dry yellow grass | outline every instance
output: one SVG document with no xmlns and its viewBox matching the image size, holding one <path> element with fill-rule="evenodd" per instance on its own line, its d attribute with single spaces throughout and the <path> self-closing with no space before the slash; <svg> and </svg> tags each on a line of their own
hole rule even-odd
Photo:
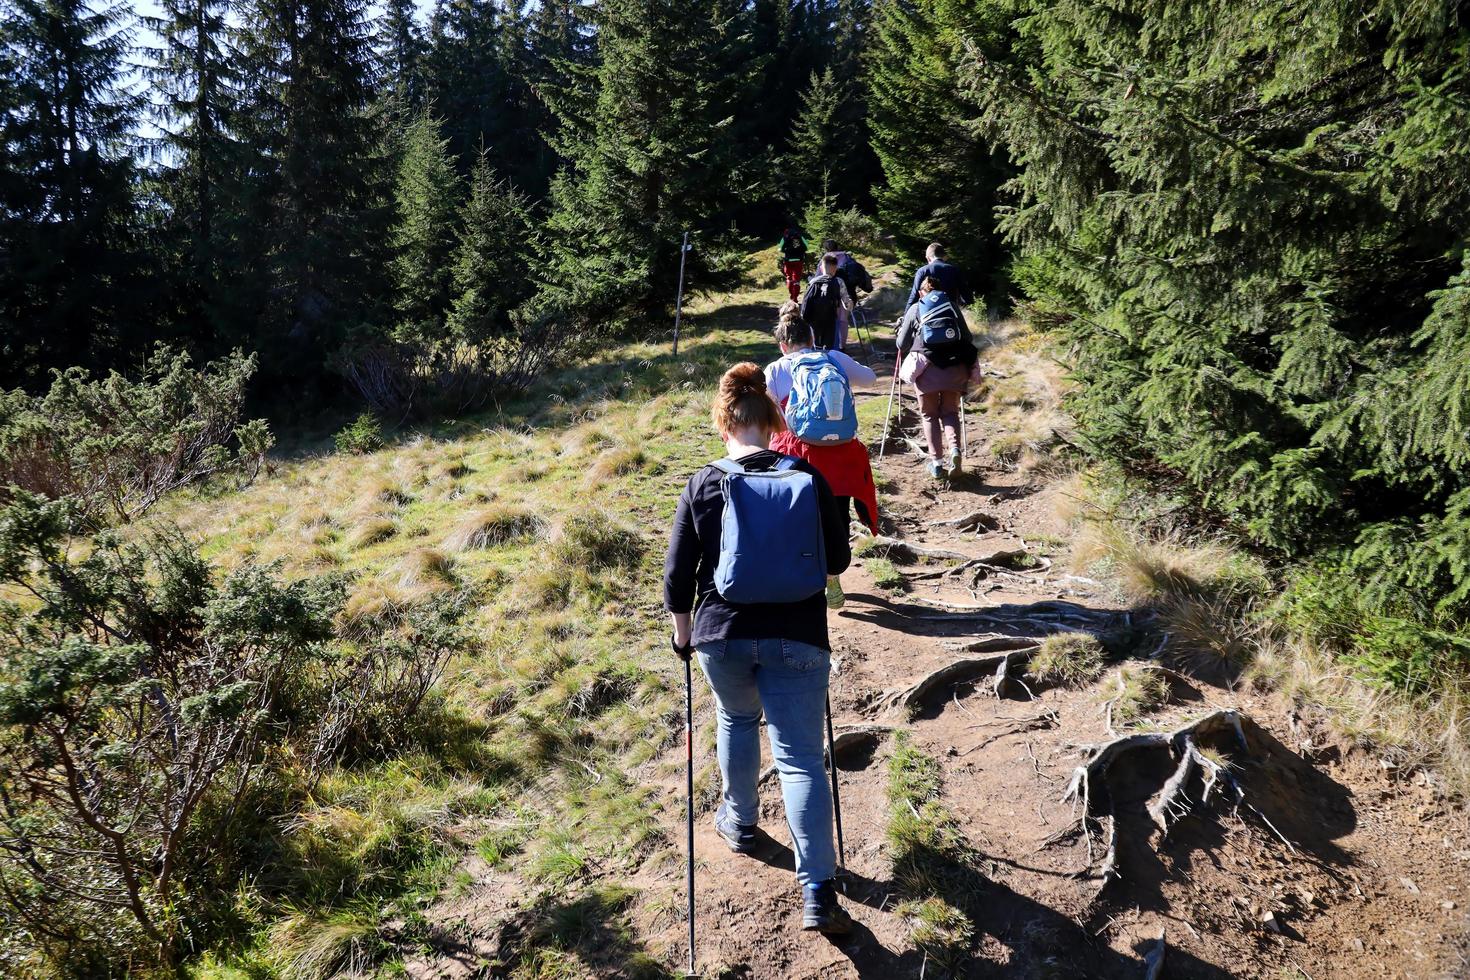
<svg viewBox="0 0 1470 980">
<path fill-rule="evenodd" d="M 444 547 L 452 553 L 483 549 L 539 537 L 546 533 L 547 524 L 542 518 L 525 507 L 509 504 L 497 504 L 478 509 L 465 516 L 444 540 Z"/>
<path fill-rule="evenodd" d="M 356 551 L 387 540 L 396 534 L 397 528 L 392 521 L 382 517 L 367 517 L 357 524 L 346 534 L 345 543 L 349 549 Z"/>
<path fill-rule="evenodd" d="M 400 557 L 395 566 L 399 588 L 441 590 L 451 587 L 455 582 L 452 560 L 442 552 L 432 548 L 417 548 Z"/>
</svg>

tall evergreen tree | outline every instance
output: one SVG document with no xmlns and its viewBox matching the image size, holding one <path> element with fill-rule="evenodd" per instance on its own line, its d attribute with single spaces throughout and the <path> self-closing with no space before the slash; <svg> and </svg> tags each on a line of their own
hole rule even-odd
<svg viewBox="0 0 1470 980">
<path fill-rule="evenodd" d="M 872 146 L 881 164 L 882 182 L 875 192 L 880 220 L 910 259 L 918 260 L 929 241 L 945 242 L 955 260 L 968 267 L 977 287 L 988 281 L 992 300 L 1004 300 L 1006 252 L 994 224 L 998 187 L 1012 174 L 1004 154 L 979 135 L 972 121 L 981 110 L 959 78 L 969 45 L 998 59 L 1008 56 L 1010 3 L 966 0 L 877 0 L 870 49 L 865 63 Z"/>
<path fill-rule="evenodd" d="M 139 100 L 124 89 L 124 60 L 130 44 L 130 19 L 118 5 L 90 5 L 80 0 L 12 0 L 0 22 L 0 60 L 9 105 L 0 120 L 0 144 L 8 173 L 0 186 L 0 256 L 0 347 L 5 352 L 0 372 L 8 384 L 37 380 L 47 368 L 77 365 L 99 367 L 120 355 L 137 296 L 127 293 L 137 282 L 139 259 L 134 231 L 133 163 L 128 145 L 138 118 Z"/>
<path fill-rule="evenodd" d="M 318 376 L 350 332 L 371 317 L 387 276 L 382 264 L 388 202 L 382 199 L 381 157 L 368 110 L 371 96 L 371 55 L 365 0 L 250 0 L 240 38 L 245 99 L 241 125 L 242 140 L 253 149 L 252 180 L 241 206 L 249 222 L 235 244 L 237 269 L 250 273 L 262 292 L 251 297 L 262 312 L 249 344 L 262 352 L 262 373 L 279 377 Z M 251 277 L 242 274 L 240 293 L 245 294 Z"/>
<path fill-rule="evenodd" d="M 410 125 L 399 164 L 396 191 L 397 219 L 393 229 L 393 273 L 397 319 L 395 334 L 401 340 L 432 344 L 445 335 L 445 319 L 450 303 L 453 272 L 451 262 L 456 240 L 456 218 L 461 190 L 449 154 L 447 140 L 440 137 L 440 123 L 425 110 Z"/>
<path fill-rule="evenodd" d="M 828 193 L 833 187 L 846 185 L 839 112 L 844 100 L 845 85 L 839 82 L 830 66 L 819 73 L 813 72 L 801 99 L 801 112 L 792 131 L 782 170 L 788 202 L 793 208 L 799 208 L 820 195 Z M 840 178 L 834 181 L 834 173 Z"/>
<path fill-rule="evenodd" d="M 478 160 L 472 173 L 470 194 L 462 212 L 453 268 L 454 301 L 448 324 L 451 339 L 475 345 L 506 332 L 512 324 L 511 314 L 535 292 L 533 273 L 537 260 L 533 223 L 526 198 L 507 183 L 497 179 L 486 158 Z"/>
<path fill-rule="evenodd" d="M 590 119 L 575 111 L 559 111 L 565 128 L 558 141 L 570 162 L 553 183 L 552 242 L 556 252 L 553 270 L 561 296 L 578 305 L 606 311 L 635 308 L 651 313 L 666 309 L 674 294 L 679 268 L 681 234 L 688 228 L 696 232 L 698 247 L 689 255 L 688 282 L 695 289 L 728 280 L 721 230 L 714 218 L 731 210 L 731 151 L 726 139 L 728 101 L 710 45 L 717 32 L 710 4 L 660 0 L 611 0 L 598 6 L 596 21 L 600 62 L 594 76 L 595 106 Z"/>
<path fill-rule="evenodd" d="M 509 170 L 514 141 L 523 137 L 517 131 L 519 108 L 513 96 L 511 53 L 515 49 L 506 36 L 511 15 L 505 14 L 495 0 L 439 0 L 432 15 L 427 63 L 429 93 L 434 111 L 444 119 L 444 131 L 461 169 L 466 172 L 483 151 L 489 152 L 498 169 Z"/>
<path fill-rule="evenodd" d="M 1352 594 L 1394 614 L 1414 607 L 1460 623 L 1470 616 L 1470 452 L 1463 427 L 1470 416 L 1470 268 L 1465 261 L 1470 209 L 1470 74 L 1464 70 L 1470 30 L 1449 6 L 1377 2 L 1349 7 L 1314 6 L 1310 19 L 1284 0 L 1176 6 L 1137 0 L 1101 6 L 1079 0 L 1038 0 L 1015 25 L 1019 35 L 1009 58 L 976 58 L 962 72 L 986 136 L 1004 144 L 1018 166 L 1019 205 L 1002 226 L 1023 253 L 1017 276 L 1045 318 L 1067 334 L 1080 387 L 1073 405 L 1092 443 L 1106 454 L 1168 472 L 1261 545 L 1341 563 L 1351 572 Z"/>
<path fill-rule="evenodd" d="M 377 25 L 377 53 L 383 86 L 388 96 L 406 113 L 416 113 L 422 109 L 426 96 L 426 81 L 424 77 L 425 40 L 416 19 L 416 5 L 413 0 L 385 0 Z"/>
<path fill-rule="evenodd" d="M 177 307 L 187 320 L 214 319 L 218 316 L 216 288 L 221 258 L 219 212 L 230 205 L 229 184 L 239 166 L 239 149 L 230 131 L 236 77 L 227 37 L 226 0 L 160 0 L 161 15 L 144 20 L 160 41 L 146 73 L 158 98 L 167 173 L 163 186 L 174 231 L 184 247 L 174 278 L 175 288 L 183 294 Z"/>
</svg>

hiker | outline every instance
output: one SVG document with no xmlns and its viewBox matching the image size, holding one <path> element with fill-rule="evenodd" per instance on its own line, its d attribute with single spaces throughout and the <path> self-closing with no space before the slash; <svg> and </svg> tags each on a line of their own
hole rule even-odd
<svg viewBox="0 0 1470 980">
<path fill-rule="evenodd" d="M 945 458 L 950 475 L 961 472 L 960 403 L 978 367 L 978 354 L 963 316 L 940 285 L 937 275 L 929 275 L 919 284 L 917 301 L 907 308 L 896 338 L 902 380 L 913 384 L 919 395 L 919 404 L 929 456 L 926 466 L 930 476 L 937 479 L 944 475 L 946 467 L 940 460 Z"/>
<path fill-rule="evenodd" d="M 781 307 L 774 336 L 783 355 L 764 368 L 768 392 L 782 408 L 787 430 L 772 438 L 771 449 L 809 461 L 826 479 L 846 519 L 850 500 L 860 519 L 873 535 L 878 533 L 876 488 L 867 447 L 857 438 L 857 424 L 851 387 L 872 385 L 877 381 L 874 371 L 839 350 L 825 351 L 813 349 L 810 327 L 801 319 L 798 305 L 789 301 Z M 841 608 L 845 600 L 838 575 L 829 576 L 827 599 L 829 608 Z"/>
<path fill-rule="evenodd" d="M 839 349 L 838 319 L 840 310 L 851 311 L 853 304 L 844 282 L 837 274 L 837 262 L 834 255 L 824 254 L 818 264 L 818 274 L 811 279 L 801 300 L 800 310 L 802 318 L 812 330 L 815 347 L 823 349 Z"/>
<path fill-rule="evenodd" d="M 966 306 L 973 304 L 974 298 L 962 269 L 947 261 L 947 251 L 941 243 L 933 242 L 926 249 L 926 265 L 920 268 L 915 274 L 911 291 L 905 305 L 906 309 L 912 307 L 919 299 L 919 290 L 924 279 L 932 277 L 936 280 L 937 288 L 947 294 L 951 301 Z"/>
<path fill-rule="evenodd" d="M 851 558 L 846 517 L 819 471 L 808 462 L 769 449 L 771 438 L 786 428 L 759 366 L 749 362 L 734 366 L 723 375 L 711 415 L 729 454 L 692 475 L 678 501 L 664 572 L 664 603 L 672 618 L 672 647 L 685 660 L 695 651 L 716 700 L 717 752 L 724 793 L 714 819 L 716 832 L 736 854 L 750 854 L 758 844 L 759 723 L 764 712 L 771 750 L 779 775 L 798 881 L 803 889 L 802 929 L 838 934 L 852 930 L 852 920 L 838 902 L 833 882 L 837 870 L 833 831 L 833 799 L 824 768 L 823 723 L 831 664 L 823 588 L 826 574 L 845 571 Z"/>
<path fill-rule="evenodd" d="M 792 301 L 798 300 L 801 292 L 801 281 L 805 275 L 805 264 L 808 252 L 807 242 L 799 230 L 792 226 L 786 226 L 778 245 L 778 263 L 783 275 Z"/>
<path fill-rule="evenodd" d="M 823 253 L 835 256 L 837 263 L 837 276 L 842 280 L 853 303 L 853 309 L 840 309 L 838 317 L 838 333 L 836 349 L 844 351 L 853 316 L 853 310 L 860 301 L 859 291 L 870 294 L 873 290 L 873 282 L 870 275 L 864 266 L 848 252 L 840 249 L 835 239 L 826 239 L 823 243 Z"/>
</svg>

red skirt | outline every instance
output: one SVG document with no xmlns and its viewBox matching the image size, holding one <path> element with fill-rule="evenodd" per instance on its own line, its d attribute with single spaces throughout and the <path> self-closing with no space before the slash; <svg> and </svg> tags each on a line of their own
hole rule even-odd
<svg viewBox="0 0 1470 980">
<path fill-rule="evenodd" d="M 770 444 L 772 450 L 806 460 L 821 473 L 836 496 L 853 498 L 864 505 L 867 525 L 874 535 L 878 534 L 876 488 L 867 447 L 857 438 L 841 444 L 828 446 L 805 443 L 787 431 L 773 437 Z"/>
</svg>

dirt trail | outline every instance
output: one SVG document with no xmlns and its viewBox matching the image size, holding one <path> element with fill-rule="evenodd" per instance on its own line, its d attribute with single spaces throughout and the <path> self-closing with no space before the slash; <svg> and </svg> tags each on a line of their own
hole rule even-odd
<svg viewBox="0 0 1470 980">
<path fill-rule="evenodd" d="M 1276 700 L 1183 674 L 1170 680 L 1171 701 L 1148 719 L 1149 730 L 1170 731 L 1222 708 L 1240 713 L 1245 752 L 1228 726 L 1198 742 L 1220 749 L 1249 805 L 1218 798 L 1207 807 L 1184 807 L 1201 792 L 1195 775 L 1163 840 L 1147 810 L 1178 764 L 1167 747 L 1128 752 L 1091 785 L 1093 819 L 1084 830 L 1064 793 L 1090 747 L 1111 741 L 1104 709 L 1109 674 L 1079 689 L 1008 683 L 996 698 L 989 678 L 936 686 L 911 719 L 890 697 L 957 659 L 992 656 L 954 649 L 974 637 L 1034 638 L 1065 627 L 1103 634 L 1142 664 L 1159 648 L 1143 614 L 1107 600 L 1105 588 L 1054 569 L 986 572 L 972 591 L 960 577 L 915 578 L 959 563 L 956 559 L 924 560 L 899 549 L 888 555 L 910 579 L 906 594 L 875 586 L 866 557 L 844 576 L 849 601 L 832 619 L 834 650 L 833 710 L 839 729 L 881 727 L 841 756 L 841 786 L 855 935 L 839 942 L 800 932 L 789 839 L 774 778 L 762 786 L 762 821 L 770 837 L 757 857 L 734 856 L 713 833 L 708 808 L 697 816 L 699 966 L 705 977 L 944 977 L 913 947 L 884 839 L 891 811 L 886 792 L 892 736 L 880 726 L 909 729 L 914 745 L 943 766 L 943 804 L 953 813 L 974 859 L 953 876 L 963 894 L 945 896 L 968 913 L 976 930 L 970 958 L 952 974 L 973 977 L 1140 977 L 1161 933 L 1167 941 L 1164 977 L 1465 977 L 1466 908 L 1470 901 L 1470 849 L 1463 812 L 1438 799 L 1426 781 L 1394 780 L 1368 755 L 1312 745 Z M 988 447 L 1000 434 L 983 415 L 971 413 L 965 475 L 949 484 L 931 481 L 906 445 L 878 461 L 885 534 L 911 544 L 976 556 L 998 551 L 1063 552 L 1067 527 L 1056 515 L 1060 484 L 999 467 Z M 642 946 L 671 967 L 684 963 L 684 917 L 666 906 L 640 908 L 635 917 Z M 682 867 L 663 862 L 642 872 L 639 884 L 682 901 Z M 1117 827 L 1116 877 L 1100 888 L 1109 813 Z M 988 528 L 971 531 L 937 523 L 979 511 Z M 682 841 L 682 806 L 669 806 L 670 838 Z M 909 403 L 903 421 L 911 434 L 918 423 Z M 972 612 L 947 612 L 941 605 L 980 607 Z"/>
</svg>

